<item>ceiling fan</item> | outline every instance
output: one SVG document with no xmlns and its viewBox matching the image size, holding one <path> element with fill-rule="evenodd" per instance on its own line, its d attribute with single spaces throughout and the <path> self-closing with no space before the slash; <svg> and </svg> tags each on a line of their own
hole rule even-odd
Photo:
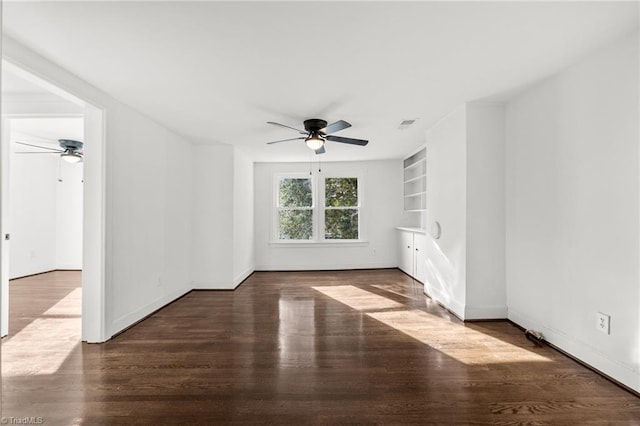
<svg viewBox="0 0 640 426">
<path fill-rule="evenodd" d="M 287 141 L 298 140 L 305 140 L 306 145 L 317 154 L 321 154 L 326 152 L 324 145 L 325 141 L 329 141 L 362 146 L 368 145 L 368 140 L 357 139 L 338 136 L 333 135 L 333 133 L 349 128 L 351 124 L 343 120 L 327 125 L 327 121 L 320 119 L 308 119 L 303 122 L 305 130 L 298 129 L 293 127 L 274 122 L 266 122 L 269 124 L 290 129 L 296 131 L 304 136 L 268 142 L 267 144 L 273 144 Z"/>
<path fill-rule="evenodd" d="M 17 144 L 33 147 L 50 151 L 51 152 L 39 152 L 33 151 L 15 152 L 18 154 L 60 154 L 61 158 L 70 163 L 77 163 L 83 161 L 83 152 L 81 151 L 83 147 L 83 142 L 66 139 L 59 139 L 58 142 L 62 149 L 58 149 L 16 141 Z"/>
</svg>

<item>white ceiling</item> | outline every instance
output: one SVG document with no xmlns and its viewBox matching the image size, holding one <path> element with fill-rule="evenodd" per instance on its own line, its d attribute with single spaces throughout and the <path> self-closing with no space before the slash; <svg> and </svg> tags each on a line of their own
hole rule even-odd
<svg viewBox="0 0 640 426">
<path fill-rule="evenodd" d="M 293 132 L 264 124 L 270 120 L 301 128 L 303 119 L 317 117 L 331 122 L 342 118 L 354 125 L 339 135 L 371 140 L 365 148 L 329 143 L 323 161 L 399 158 L 424 142 L 424 129 L 462 102 L 509 93 L 558 71 L 601 46 L 638 28 L 638 2 L 277 2 L 40 2 L 4 2 L 4 30 L 13 38 L 196 143 L 230 143 L 244 148 L 257 161 L 307 161 L 311 151 L 298 141 L 266 146 L 267 141 L 298 136 Z M 419 118 L 413 127 L 403 131 L 396 129 L 402 119 Z"/>
<path fill-rule="evenodd" d="M 20 96 L 23 95 L 29 96 L 38 95 L 50 95 L 47 91 L 41 87 L 31 82 L 25 80 L 4 68 L 2 70 L 2 95 Z"/>
</svg>

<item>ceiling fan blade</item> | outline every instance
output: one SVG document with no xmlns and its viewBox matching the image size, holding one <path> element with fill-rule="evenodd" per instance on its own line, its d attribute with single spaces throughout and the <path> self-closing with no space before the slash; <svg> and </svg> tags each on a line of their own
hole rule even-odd
<svg viewBox="0 0 640 426">
<path fill-rule="evenodd" d="M 27 152 L 14 152 L 17 154 L 41 154 L 39 155 L 46 154 L 52 154 L 56 155 L 62 152 L 38 152 L 31 151 Z"/>
<path fill-rule="evenodd" d="M 295 137 L 297 138 L 292 138 L 267 142 L 267 144 L 272 144 L 289 141 L 298 140 L 306 139 L 306 137 Z"/>
<path fill-rule="evenodd" d="M 63 150 L 42 146 L 27 143 L 16 141 L 14 142 L 17 144 L 43 149 L 54 151 L 59 153 L 64 152 Z"/>
<path fill-rule="evenodd" d="M 322 133 L 327 134 L 331 134 L 345 129 L 351 127 L 351 124 L 343 120 L 338 120 L 340 121 L 335 122 L 320 130 Z"/>
<path fill-rule="evenodd" d="M 322 154 L 326 152 L 325 147 L 323 144 L 319 149 L 315 150 L 315 153 L 318 154 Z"/>
<path fill-rule="evenodd" d="M 330 141 L 343 143 L 356 145 L 363 146 L 367 145 L 369 141 L 367 140 L 358 139 L 336 136 L 330 135 L 326 135 L 325 139 Z"/>
<path fill-rule="evenodd" d="M 274 122 L 267 122 L 267 124 L 269 124 L 294 130 L 300 133 L 301 134 L 307 135 L 308 133 L 308 132 L 289 126 Z"/>
</svg>

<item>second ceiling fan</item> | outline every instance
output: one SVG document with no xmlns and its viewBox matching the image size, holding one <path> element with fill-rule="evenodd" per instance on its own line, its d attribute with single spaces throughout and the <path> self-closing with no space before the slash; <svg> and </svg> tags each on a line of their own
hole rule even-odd
<svg viewBox="0 0 640 426">
<path fill-rule="evenodd" d="M 18 154 L 55 154 L 60 155 L 61 158 L 70 163 L 77 163 L 83 161 L 83 142 L 69 139 L 57 139 L 61 149 L 57 149 L 45 146 L 35 145 L 30 143 L 15 141 L 16 144 L 42 149 L 46 151 L 29 151 L 15 152 Z"/>
<path fill-rule="evenodd" d="M 269 142 L 266 144 L 272 144 L 289 141 L 298 140 L 305 140 L 306 145 L 317 154 L 321 154 L 326 152 L 324 145 L 325 141 L 329 141 L 349 144 L 353 145 L 364 146 L 368 144 L 368 140 L 350 138 L 332 135 L 334 133 L 348 128 L 352 125 L 342 119 L 327 126 L 327 121 L 320 119 L 308 119 L 303 122 L 305 130 L 298 129 L 293 127 L 274 122 L 266 122 L 269 124 L 290 129 L 296 131 L 303 136 Z"/>
</svg>

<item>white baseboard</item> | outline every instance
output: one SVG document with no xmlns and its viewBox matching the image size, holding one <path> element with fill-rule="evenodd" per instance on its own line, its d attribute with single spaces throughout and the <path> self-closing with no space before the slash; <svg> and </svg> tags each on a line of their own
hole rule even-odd
<svg viewBox="0 0 640 426">
<path fill-rule="evenodd" d="M 465 308 L 465 320 L 477 320 L 500 319 L 507 319 L 507 306 L 499 306 L 477 307 L 467 305 Z"/>
<path fill-rule="evenodd" d="M 79 264 L 57 264 L 56 266 L 56 270 L 75 270 L 79 271 L 82 270 L 82 264 L 78 265 Z"/>
<path fill-rule="evenodd" d="M 221 281 L 217 282 L 211 281 L 201 281 L 199 282 L 193 282 L 192 286 L 193 290 L 233 290 L 236 286 L 231 282 L 225 282 Z"/>
<path fill-rule="evenodd" d="M 437 289 L 429 285 L 429 283 L 425 283 L 424 288 L 424 293 L 449 310 L 461 320 L 477 320 L 500 319 L 506 319 L 508 310 L 506 306 L 486 306 L 482 307 L 466 305 L 454 299 L 447 295 L 443 294 Z"/>
<path fill-rule="evenodd" d="M 397 268 L 396 264 L 377 263 L 367 264 L 338 264 L 333 263 L 329 264 L 301 264 L 293 265 L 289 264 L 275 265 L 255 265 L 255 271 L 310 271 L 337 270 L 370 269 L 382 269 Z"/>
<path fill-rule="evenodd" d="M 193 290 L 233 290 L 239 286 L 243 281 L 253 273 L 255 269 L 251 266 L 243 272 L 239 274 L 231 281 L 196 281 L 192 283 Z"/>
<path fill-rule="evenodd" d="M 191 285 L 186 285 L 179 289 L 159 298 L 143 307 L 122 316 L 112 322 L 109 332 L 107 333 L 108 339 L 139 321 L 155 311 L 181 297 L 192 290 Z"/>
<path fill-rule="evenodd" d="M 508 319 L 520 326 L 526 329 L 530 329 L 540 331 L 543 335 L 545 340 L 558 348 L 597 370 L 605 374 L 636 391 L 640 393 L 640 372 L 637 367 L 611 358 L 594 345 L 579 340 L 559 330 L 545 325 L 526 315 L 516 311 L 510 308 L 508 312 Z"/>
</svg>

